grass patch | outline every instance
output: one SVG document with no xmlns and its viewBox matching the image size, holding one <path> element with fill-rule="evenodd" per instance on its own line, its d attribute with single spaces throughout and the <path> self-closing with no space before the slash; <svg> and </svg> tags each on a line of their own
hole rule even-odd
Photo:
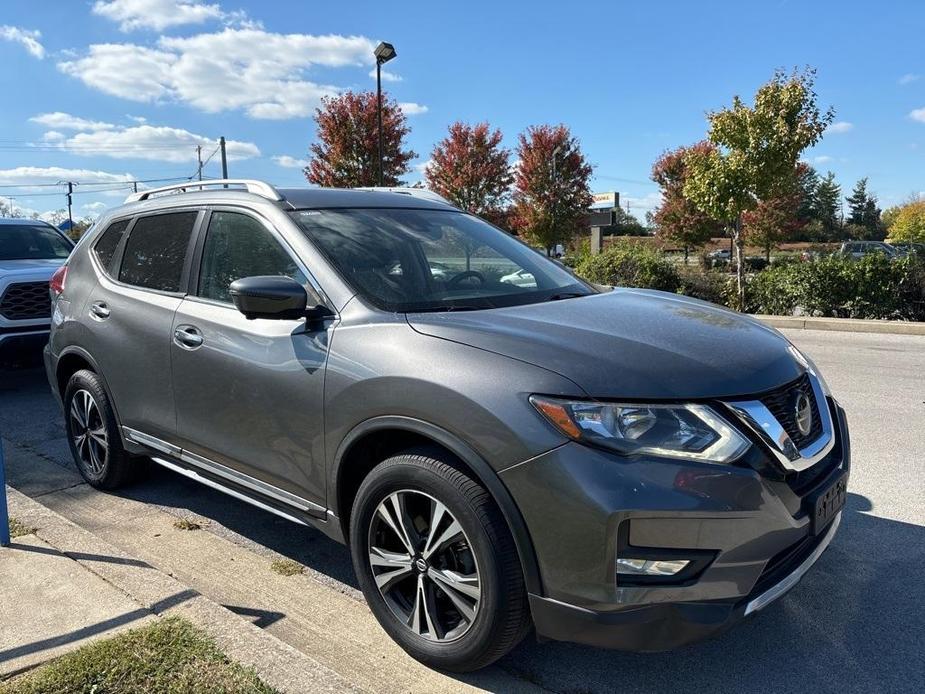
<svg viewBox="0 0 925 694">
<path fill-rule="evenodd" d="M 271 565 L 271 570 L 283 576 L 290 576 L 303 573 L 304 566 L 297 562 L 289 559 L 274 560 Z"/>
<path fill-rule="evenodd" d="M 124 694 L 137 692 L 256 693 L 271 693 L 276 691 L 260 681 L 255 672 L 229 660 L 208 636 L 187 621 L 177 617 L 166 617 L 148 626 L 132 630 L 111 638 L 87 645 L 0 687 L 1 694 L 36 694 L 50 692 L 94 692 L 110 694 Z"/>
<path fill-rule="evenodd" d="M 9 532 L 11 538 L 16 538 L 35 533 L 37 529 L 26 525 L 16 518 L 10 516 L 9 521 Z"/>
<path fill-rule="evenodd" d="M 186 531 L 192 531 L 201 529 L 202 526 L 198 523 L 192 520 L 185 518 L 181 518 L 173 522 L 173 527 L 176 529 Z"/>
</svg>

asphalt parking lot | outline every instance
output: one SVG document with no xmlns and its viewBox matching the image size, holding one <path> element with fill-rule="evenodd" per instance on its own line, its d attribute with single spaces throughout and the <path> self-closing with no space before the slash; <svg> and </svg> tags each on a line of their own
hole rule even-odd
<svg viewBox="0 0 925 694">
<path fill-rule="evenodd" d="M 553 692 L 765 691 L 770 692 L 925 692 L 925 585 L 921 569 L 925 560 L 925 337 L 805 331 L 784 332 L 821 367 L 834 394 L 847 410 L 851 427 L 854 463 L 848 503 L 838 537 L 803 582 L 775 605 L 715 640 L 665 654 L 636 655 L 563 644 L 538 644 L 530 638 L 499 664 L 513 684 L 525 680 Z M 153 471 L 144 485 L 131 488 L 125 494 L 178 515 L 192 514 L 210 519 L 209 530 L 259 553 L 283 554 L 307 566 L 314 577 L 339 591 L 360 599 L 347 551 L 314 531 L 280 532 L 281 520 L 165 471 Z M 0 373 L 0 433 L 15 448 L 71 468 L 59 412 L 40 368 L 27 365 Z"/>
</svg>

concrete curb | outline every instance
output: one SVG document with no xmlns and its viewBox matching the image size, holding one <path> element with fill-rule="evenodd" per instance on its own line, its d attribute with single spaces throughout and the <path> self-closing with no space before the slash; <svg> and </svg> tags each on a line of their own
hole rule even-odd
<svg viewBox="0 0 925 694">
<path fill-rule="evenodd" d="M 753 317 L 774 328 L 838 331 L 861 333 L 879 333 L 886 334 L 919 335 L 925 336 L 925 322 L 828 318 L 792 316 L 782 316 L 754 315 Z"/>
<path fill-rule="evenodd" d="M 158 615 L 172 614 L 184 617 L 207 632 L 229 658 L 254 669 L 265 683 L 281 691 L 292 692 L 362 692 L 334 671 L 154 567 L 130 556 L 46 507 L 12 488 L 7 487 L 11 513 L 28 525 L 38 528 L 34 534 L 48 545 L 124 593 L 151 613 Z"/>
</svg>

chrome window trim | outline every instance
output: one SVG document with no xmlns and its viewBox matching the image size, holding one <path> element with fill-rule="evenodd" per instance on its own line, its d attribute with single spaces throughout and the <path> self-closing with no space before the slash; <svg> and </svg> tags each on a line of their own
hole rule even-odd
<svg viewBox="0 0 925 694">
<path fill-rule="evenodd" d="M 123 433 L 128 440 L 169 455 L 191 465 L 262 494 L 312 515 L 324 514 L 326 509 L 321 506 L 287 491 L 199 455 L 184 450 L 179 447 L 152 436 L 131 428 L 122 426 Z M 215 484 L 209 485 L 225 491 L 225 487 Z M 206 478 L 196 475 L 196 479 L 205 482 Z M 172 468 L 185 469 L 174 464 Z"/>
<path fill-rule="evenodd" d="M 759 611 L 782 596 L 797 584 L 828 547 L 834 537 L 841 520 L 841 512 L 832 520 L 825 537 L 807 559 L 789 575 L 766 591 L 746 604 L 744 616 Z"/>
<path fill-rule="evenodd" d="M 778 463 L 787 470 L 797 472 L 808 469 L 824 458 L 835 445 L 834 427 L 829 406 L 818 379 L 811 371 L 807 373 L 817 405 L 821 422 L 822 431 L 817 439 L 799 450 L 782 426 L 766 406 L 760 400 L 724 401 L 725 405 L 736 415 L 740 421 L 764 443 L 774 456 Z"/>
</svg>

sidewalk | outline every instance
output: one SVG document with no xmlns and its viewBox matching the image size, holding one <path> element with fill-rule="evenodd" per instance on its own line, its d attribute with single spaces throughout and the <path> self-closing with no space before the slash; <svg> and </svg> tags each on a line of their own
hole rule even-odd
<svg viewBox="0 0 925 694">
<path fill-rule="evenodd" d="M 138 627 L 169 614 L 181 616 L 206 631 L 229 658 L 254 669 L 264 682 L 282 691 L 355 692 L 361 690 L 311 658 L 279 641 L 244 619 L 145 562 L 129 556 L 14 489 L 7 487 L 11 515 L 35 532 L 15 539 L 9 548 L 0 548 L 0 666 L 0 678 L 16 675 L 93 640 L 111 636 L 122 630 Z"/>
<path fill-rule="evenodd" d="M 451 676 L 430 669 L 411 659 L 386 635 L 357 594 L 332 587 L 309 573 L 284 577 L 271 571 L 271 559 L 208 530 L 186 531 L 175 528 L 177 516 L 139 498 L 147 492 L 144 482 L 119 494 L 101 493 L 84 484 L 75 472 L 21 447 L 8 445 L 9 483 L 35 499 L 11 491 L 11 515 L 38 529 L 39 538 L 53 547 L 65 549 L 70 558 L 130 595 L 152 613 L 178 613 L 205 629 L 232 660 L 254 667 L 267 685 L 291 691 L 449 692 L 502 691 L 532 693 L 544 690 L 496 666 L 466 676 Z M 306 529 L 281 522 L 279 529 L 292 544 L 312 543 Z M 296 662 L 298 668 L 280 655 L 273 659 L 273 647 L 255 641 L 255 633 Z M 244 635 L 232 622 L 248 627 Z M 300 672 L 300 680 L 289 674 Z"/>
</svg>

